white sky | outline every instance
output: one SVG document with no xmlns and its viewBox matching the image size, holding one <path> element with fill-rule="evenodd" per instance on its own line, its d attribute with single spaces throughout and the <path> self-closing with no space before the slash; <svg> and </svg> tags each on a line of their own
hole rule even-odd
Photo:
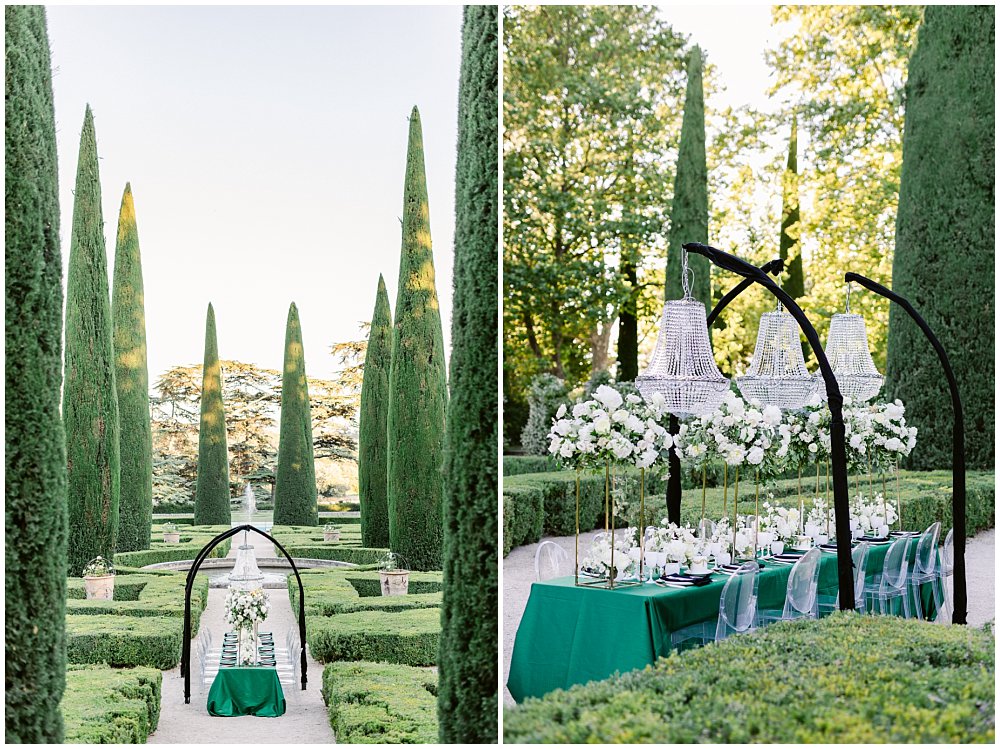
<svg viewBox="0 0 1000 749">
<path fill-rule="evenodd" d="M 328 350 L 334 342 L 359 338 L 358 322 L 370 320 L 379 272 L 383 273 L 394 310 L 399 261 L 401 209 L 409 111 L 416 103 L 422 116 L 437 283 L 447 348 L 450 336 L 454 180 L 461 7 L 56 7 L 47 9 L 54 75 L 64 267 L 68 262 L 79 139 L 86 102 L 93 107 L 98 143 L 109 275 L 112 271 L 118 212 L 125 182 L 132 181 L 144 275 L 150 385 L 171 365 L 202 363 L 206 304 L 215 304 L 220 356 L 281 369 L 288 304 L 294 300 L 300 309 L 308 374 L 314 377 L 331 377 L 336 363 Z"/>
</svg>

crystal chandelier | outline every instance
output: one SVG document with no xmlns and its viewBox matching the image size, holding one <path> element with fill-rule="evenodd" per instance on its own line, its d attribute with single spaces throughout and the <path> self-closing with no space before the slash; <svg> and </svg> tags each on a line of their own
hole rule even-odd
<svg viewBox="0 0 1000 749">
<path fill-rule="evenodd" d="M 851 287 L 848 283 L 846 309 L 844 314 L 834 314 L 831 321 L 825 352 L 835 376 L 842 394 L 856 402 L 865 402 L 877 395 L 883 383 L 884 379 L 875 366 L 870 351 L 865 322 L 861 315 L 850 312 L 850 297 Z"/>
<path fill-rule="evenodd" d="M 704 415 L 716 410 L 730 384 L 717 367 L 709 339 L 704 304 L 691 297 L 687 251 L 682 251 L 682 283 L 685 296 L 679 300 L 670 300 L 665 303 L 656 347 L 648 367 L 635 381 L 636 387 L 649 403 L 658 394 L 664 398 L 666 412 L 679 417 Z"/>
<path fill-rule="evenodd" d="M 792 409 L 804 407 L 818 387 L 818 381 L 807 371 L 801 347 L 798 325 L 793 316 L 784 309 L 779 301 L 776 311 L 762 314 L 754 353 L 746 375 L 736 378 L 737 385 L 745 398 L 750 401 L 757 400 L 764 406 L 773 405 L 783 409 Z"/>
</svg>

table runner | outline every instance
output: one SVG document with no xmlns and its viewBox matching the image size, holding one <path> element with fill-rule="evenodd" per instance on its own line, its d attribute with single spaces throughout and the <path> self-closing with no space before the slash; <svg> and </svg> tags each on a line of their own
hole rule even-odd
<svg viewBox="0 0 1000 749">
<path fill-rule="evenodd" d="M 721 591 L 728 577 L 717 573 L 712 584 L 681 589 L 666 588 L 651 584 L 607 590 L 575 586 L 572 576 L 534 583 L 515 640 L 507 686 L 516 701 L 579 684 L 644 667 L 672 652 L 671 633 L 691 624 L 717 619 Z M 760 571 L 758 609 L 782 609 L 791 566 L 765 562 L 765 568 Z M 819 585 L 820 595 L 836 595 L 838 588 L 836 554 L 822 552 Z M 888 544 L 870 546 L 865 574 L 870 577 L 880 571 L 888 548 Z M 926 585 L 922 598 L 933 614 L 933 597 Z M 909 550 L 912 559 L 916 548 L 915 539 Z"/>
<path fill-rule="evenodd" d="M 208 696 L 207 709 L 212 716 L 227 717 L 246 715 L 254 715 L 260 717 L 278 717 L 285 713 L 286 703 L 277 672 L 273 667 L 234 667 L 220 669 L 212 683 Z"/>
</svg>

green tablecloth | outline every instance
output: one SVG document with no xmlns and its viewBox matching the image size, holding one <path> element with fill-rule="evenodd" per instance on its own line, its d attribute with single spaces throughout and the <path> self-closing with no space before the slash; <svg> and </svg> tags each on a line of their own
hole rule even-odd
<svg viewBox="0 0 1000 749">
<path fill-rule="evenodd" d="M 247 715 L 254 715 L 260 717 L 277 717 L 284 714 L 286 707 L 284 695 L 276 670 L 271 667 L 236 667 L 220 669 L 213 682 L 209 692 L 207 706 L 208 712 L 214 716 L 229 717 Z"/>
<path fill-rule="evenodd" d="M 682 589 L 666 588 L 651 584 L 609 590 L 575 586 L 572 576 L 534 583 L 516 635 L 507 686 L 516 701 L 579 684 L 644 667 L 669 654 L 672 648 L 671 633 L 683 627 L 717 619 L 720 595 L 727 576 L 718 575 L 710 585 Z M 766 563 L 760 573 L 758 609 L 782 609 L 791 565 Z M 836 595 L 838 588 L 836 554 L 822 553 L 818 588 L 821 595 Z M 880 570 L 889 545 L 870 547 L 865 573 L 870 577 Z M 911 543 L 911 556 L 915 551 L 916 543 Z M 932 597 L 925 590 L 924 601 Z"/>
</svg>

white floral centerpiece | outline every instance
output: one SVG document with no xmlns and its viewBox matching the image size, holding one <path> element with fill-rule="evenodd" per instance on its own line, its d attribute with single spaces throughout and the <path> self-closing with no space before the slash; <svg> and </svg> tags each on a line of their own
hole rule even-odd
<svg viewBox="0 0 1000 749">
<path fill-rule="evenodd" d="M 225 603 L 225 619 L 237 632 L 239 640 L 239 661 L 241 665 L 256 663 L 257 648 L 256 643 L 256 627 L 265 620 L 270 609 L 270 598 L 261 588 L 250 590 L 230 588 Z"/>
<path fill-rule="evenodd" d="M 581 571 L 595 577 L 619 580 L 637 576 L 639 563 L 636 553 L 637 548 L 634 542 L 632 533 L 614 534 L 614 550 L 612 563 L 612 534 L 603 533 L 596 536 L 581 567 Z"/>
<path fill-rule="evenodd" d="M 874 535 L 880 537 L 887 536 L 889 529 L 898 519 L 896 508 L 890 503 L 886 502 L 883 493 L 876 493 L 870 498 L 863 494 L 859 493 L 850 501 L 850 514 L 852 531 L 858 536 L 867 535 Z"/>
<path fill-rule="evenodd" d="M 762 545 L 777 542 L 785 544 L 794 543 L 800 534 L 800 525 L 802 518 L 798 509 L 793 507 L 773 506 L 769 500 L 773 500 L 773 495 L 769 495 L 769 499 L 764 502 L 762 506 L 763 512 L 760 519 L 760 533 L 767 533 L 767 540 L 760 541 Z"/>
</svg>

